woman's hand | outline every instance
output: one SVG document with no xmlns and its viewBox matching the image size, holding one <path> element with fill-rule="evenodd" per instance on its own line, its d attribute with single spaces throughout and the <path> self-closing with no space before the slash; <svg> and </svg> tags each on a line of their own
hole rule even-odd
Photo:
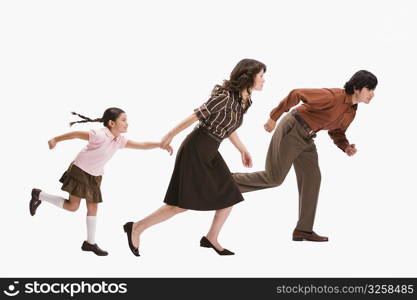
<svg viewBox="0 0 417 300">
<path fill-rule="evenodd" d="M 252 160 L 251 156 L 248 151 L 244 151 L 241 153 L 242 161 L 243 165 L 246 167 L 247 167 L 251 168 L 253 164 L 252 165 Z"/>
<path fill-rule="evenodd" d="M 49 149 L 52 149 L 56 146 L 57 142 L 55 139 L 56 138 L 53 138 L 49 140 L 48 143 Z"/>
<path fill-rule="evenodd" d="M 274 129 L 276 125 L 276 121 L 275 121 L 270 118 L 269 118 L 267 122 L 264 125 L 264 129 L 268 132 L 272 132 Z"/>
</svg>

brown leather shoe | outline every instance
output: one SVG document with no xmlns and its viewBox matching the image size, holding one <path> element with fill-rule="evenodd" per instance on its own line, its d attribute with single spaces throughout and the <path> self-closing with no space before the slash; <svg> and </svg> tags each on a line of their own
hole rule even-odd
<svg viewBox="0 0 417 300">
<path fill-rule="evenodd" d="M 31 216 L 34 216 L 38 207 L 42 202 L 39 199 L 39 195 L 41 191 L 40 189 L 33 188 L 31 194 L 31 199 L 29 204 L 29 208 Z"/>
<path fill-rule="evenodd" d="M 302 231 L 298 230 L 294 230 L 293 235 L 293 241 L 304 241 L 302 240 L 317 242 L 326 242 L 328 241 L 328 237 L 320 236 L 318 235 L 313 231 L 309 233 L 309 232 Z"/>
<path fill-rule="evenodd" d="M 103 250 L 99 248 L 97 244 L 91 244 L 86 241 L 84 241 L 81 248 L 84 251 L 90 251 L 95 253 L 96 255 L 101 256 L 107 256 L 108 254 L 108 252 Z"/>
</svg>

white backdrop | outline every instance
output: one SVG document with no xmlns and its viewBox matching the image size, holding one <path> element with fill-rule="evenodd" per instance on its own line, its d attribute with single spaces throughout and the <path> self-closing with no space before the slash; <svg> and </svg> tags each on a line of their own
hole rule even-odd
<svg viewBox="0 0 417 300">
<path fill-rule="evenodd" d="M 1 190 L 0 228 L 2 239 L 0 250 L 0 276 L 27 276 L 230 277 L 417 276 L 416 248 L 415 145 L 415 100 L 412 93 L 415 82 L 416 24 L 413 1 L 132 1 L 15 1 L 0 1 L 0 97 L 2 105 Z M 140 219 L 161 205 L 171 174 L 175 158 L 158 149 L 148 151 L 120 150 L 107 165 L 102 187 L 104 202 L 99 208 L 97 239 L 100 246 L 110 252 L 109 257 L 97 257 L 79 250 L 85 236 L 85 205 L 76 213 L 67 212 L 45 203 L 39 208 L 36 217 L 29 216 L 28 205 L 31 189 L 35 187 L 63 196 L 58 179 L 85 142 L 78 140 L 64 142 L 51 152 L 47 146 L 48 138 L 70 131 L 71 110 L 98 118 L 107 107 L 118 106 L 127 112 L 130 125 L 127 138 L 140 141 L 156 141 L 206 100 L 213 86 L 228 77 L 235 64 L 242 58 L 255 58 L 268 66 L 264 90 L 253 94 L 254 102 L 238 132 L 255 160 L 251 171 L 262 170 L 271 135 L 262 129 L 271 109 L 293 88 L 322 87 L 341 87 L 358 69 L 366 69 L 377 75 L 380 84 L 370 105 L 359 105 L 357 116 L 347 132 L 349 140 L 357 145 L 358 153 L 353 157 L 348 157 L 334 145 L 326 132 L 321 132 L 316 140 L 323 179 L 314 230 L 329 237 L 329 243 L 292 242 L 291 235 L 297 220 L 298 197 L 295 176 L 292 169 L 282 187 L 244 195 L 246 200 L 235 207 L 219 238 L 223 246 L 236 252 L 235 257 L 220 257 L 213 250 L 199 248 L 199 240 L 208 230 L 213 213 L 190 211 L 152 228 L 142 236 L 141 257 L 137 258 L 130 253 L 122 226 L 127 221 Z M 238 153 L 227 139 L 219 149 L 232 171 L 245 171 Z M 176 151 L 191 127 L 175 138 L 172 144 Z M 74 130 L 88 130 L 99 125 L 77 125 Z"/>
</svg>

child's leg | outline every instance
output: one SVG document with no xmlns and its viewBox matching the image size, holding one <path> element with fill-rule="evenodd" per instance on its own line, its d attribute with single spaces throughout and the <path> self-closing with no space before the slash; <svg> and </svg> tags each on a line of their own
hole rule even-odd
<svg viewBox="0 0 417 300">
<path fill-rule="evenodd" d="M 69 211 L 74 212 L 78 210 L 80 204 L 81 198 L 73 195 L 69 195 L 69 200 L 65 201 L 63 205 L 63 208 Z"/>
<path fill-rule="evenodd" d="M 86 224 L 87 226 L 87 242 L 91 244 L 95 244 L 96 223 L 96 219 L 98 207 L 98 203 L 91 202 L 86 200 L 87 210 Z"/>
<path fill-rule="evenodd" d="M 43 191 L 40 191 L 39 196 L 39 200 L 41 200 L 43 202 L 48 202 L 58 207 L 63 208 L 64 208 L 64 204 L 66 200 L 66 199 L 62 197 L 49 194 Z"/>
<path fill-rule="evenodd" d="M 64 209 L 70 211 L 75 211 L 78 209 L 80 202 L 81 198 L 71 195 L 69 195 L 69 201 L 64 198 L 59 196 L 49 194 L 43 191 L 40 191 L 39 195 L 39 199 L 43 202 L 48 202 L 56 206 Z"/>
<path fill-rule="evenodd" d="M 91 202 L 86 200 L 87 210 L 86 225 L 87 223 L 87 241 L 84 242 L 81 248 L 84 251 L 90 251 L 95 253 L 96 255 L 101 256 L 107 256 L 108 252 L 104 250 L 103 250 L 99 247 L 98 246 L 95 241 L 96 223 L 96 218 L 98 206 L 98 203 Z"/>
</svg>

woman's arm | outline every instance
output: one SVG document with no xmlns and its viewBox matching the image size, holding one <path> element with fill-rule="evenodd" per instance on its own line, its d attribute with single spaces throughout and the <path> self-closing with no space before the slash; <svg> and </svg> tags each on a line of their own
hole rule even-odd
<svg viewBox="0 0 417 300">
<path fill-rule="evenodd" d="M 161 143 L 155 142 L 138 142 L 130 140 L 128 140 L 125 147 L 127 148 L 134 149 L 140 149 L 145 150 L 157 148 L 161 147 Z M 172 154 L 172 149 L 169 145 L 166 150 L 171 154 Z"/>
<path fill-rule="evenodd" d="M 71 139 L 78 138 L 84 140 L 89 140 L 89 133 L 84 131 L 73 131 L 75 132 L 70 132 L 53 138 L 48 141 L 49 148 L 52 149 L 56 146 L 57 143 L 63 141 Z"/>
<path fill-rule="evenodd" d="M 170 131 L 162 138 L 160 147 L 168 150 L 167 148 L 170 144 L 173 138 L 179 133 L 197 121 L 198 119 L 197 115 L 194 112 L 193 114 L 184 120 L 175 127 Z"/>
<path fill-rule="evenodd" d="M 252 167 L 252 159 L 248 151 L 240 139 L 236 131 L 234 131 L 229 137 L 229 139 L 232 143 L 239 151 L 241 154 L 242 158 L 242 162 L 245 167 Z"/>
<path fill-rule="evenodd" d="M 238 150 L 241 153 L 246 151 L 247 153 L 247 149 L 246 148 L 241 141 L 236 131 L 234 131 L 229 137 L 229 139 L 232 143 Z"/>
</svg>

